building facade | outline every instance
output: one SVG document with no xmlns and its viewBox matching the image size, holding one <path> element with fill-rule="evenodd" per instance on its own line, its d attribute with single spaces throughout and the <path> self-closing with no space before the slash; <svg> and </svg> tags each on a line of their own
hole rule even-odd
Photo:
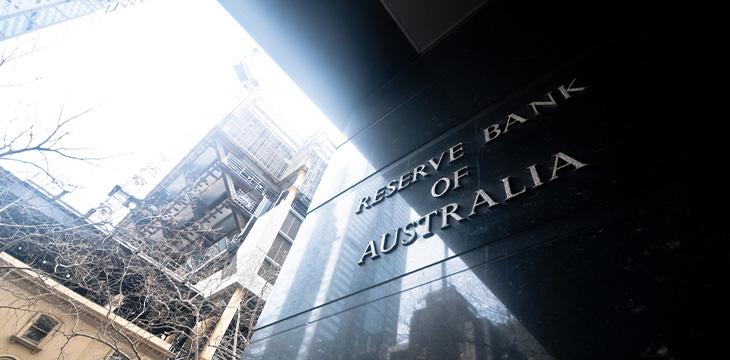
<svg viewBox="0 0 730 360">
<path fill-rule="evenodd" d="M 53 195 L 29 181 L 22 181 L 0 167 L 0 244 L 6 271 L 0 281 L 3 315 L 18 321 L 8 321 L 0 344 L 12 358 L 42 358 L 63 356 L 82 359 L 219 359 L 239 357 L 292 245 L 311 201 L 306 195 L 312 194 L 333 150 L 333 144 L 320 132 L 303 141 L 286 129 L 276 113 L 252 90 L 246 100 L 209 132 L 143 199 L 121 186 L 114 186 L 107 201 L 83 215 L 61 201 L 65 193 Z M 27 281 L 35 273 L 38 285 Z M 84 310 L 74 315 L 73 308 Z M 45 287 L 57 290 L 43 292 Z"/>
<path fill-rule="evenodd" d="M 0 330 L 0 359 L 7 360 L 34 359 L 57 359 L 61 357 L 69 359 L 107 360 L 123 358 L 119 354 L 124 354 L 130 358 L 137 358 L 131 354 L 136 353 L 140 359 L 155 360 L 175 357 L 170 350 L 170 344 L 121 317 L 110 315 L 110 309 L 97 304 L 35 270 L 31 267 L 6 253 L 0 253 L 2 288 L 0 292 L 0 316 L 3 320 Z"/>
<path fill-rule="evenodd" d="M 175 249 L 183 256 L 178 259 L 168 258 L 160 261 L 165 267 L 195 284 L 201 278 L 200 271 L 207 273 L 214 262 L 219 268 L 226 261 L 223 255 L 227 250 L 235 251 L 250 231 L 259 217 L 291 196 L 291 214 L 286 223 L 300 223 L 306 215 L 313 191 L 317 186 L 334 148 L 330 140 L 321 133 L 314 134 L 304 142 L 284 126 L 276 113 L 253 91 L 249 96 L 205 136 L 149 193 L 144 199 L 138 199 L 116 187 L 109 195 L 117 209 L 124 206 L 133 208 L 119 225 L 143 234 L 144 243 L 131 244 L 142 251 L 146 247 L 153 247 L 165 240 L 180 234 L 167 234 L 160 229 L 167 227 L 178 228 L 198 227 L 203 232 L 186 234 L 178 242 Z M 295 232 L 288 235 L 291 241 L 295 236 Z M 298 178 L 300 182 L 292 189 Z"/>
<path fill-rule="evenodd" d="M 7 0 L 0 4 L 0 41 L 21 35 L 39 29 L 83 16 L 102 11 L 108 12 L 136 3 L 136 0 L 126 0 L 122 1 L 112 0 Z"/>
<path fill-rule="evenodd" d="M 120 280 L 119 273 L 113 271 L 114 266 L 84 263 L 81 259 L 93 261 L 89 256 L 93 253 L 99 256 L 111 248 L 99 246 L 99 240 L 109 236 L 61 200 L 33 183 L 19 179 L 0 167 L 0 270 L 0 358 L 7 360 L 32 359 L 158 359 L 175 357 L 170 345 L 133 316 L 118 311 L 122 306 L 123 296 L 105 296 L 104 286 L 108 285 L 115 290 L 112 294 L 130 293 L 132 287 Z M 101 282 L 88 279 L 96 273 L 104 273 L 105 277 Z M 118 256 L 103 256 L 95 258 L 113 262 Z M 122 251 L 121 257 L 134 257 L 125 249 L 115 248 Z"/>
<path fill-rule="evenodd" d="M 656 3 L 598 6 L 577 1 L 329 1 L 306 2 L 218 0 L 237 21 L 341 130 L 349 140 L 335 152 L 242 359 L 650 359 L 721 358 L 722 321 L 728 242 L 721 214 L 728 197 L 721 189 L 722 133 L 688 122 L 710 107 L 709 94 L 690 90 L 708 86 L 717 75 L 698 40 L 716 33 L 697 7 L 672 8 Z"/>
<path fill-rule="evenodd" d="M 286 127 L 276 113 L 252 90 L 246 99 L 205 136 L 160 182 L 144 199 L 138 199 L 117 188 L 110 194 L 110 203 L 116 204 L 116 208 L 128 207 L 128 214 L 116 227 L 136 235 L 125 241 L 134 251 L 147 254 L 158 264 L 183 282 L 188 283 L 213 303 L 225 303 L 225 309 L 241 309 L 246 306 L 250 307 L 243 316 L 238 310 L 227 311 L 207 318 L 198 319 L 195 328 L 208 339 L 206 345 L 196 350 L 190 349 L 192 358 L 212 359 L 216 356 L 229 357 L 243 349 L 260 310 L 268 296 L 307 212 L 313 193 L 333 151 L 333 143 L 322 133 L 316 133 L 303 142 Z"/>
</svg>

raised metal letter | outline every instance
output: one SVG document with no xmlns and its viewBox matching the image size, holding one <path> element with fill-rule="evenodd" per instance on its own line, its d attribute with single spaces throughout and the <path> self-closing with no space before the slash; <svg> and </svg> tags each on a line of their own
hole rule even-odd
<svg viewBox="0 0 730 360">
<path fill-rule="evenodd" d="M 508 200 L 512 198 L 525 192 L 526 191 L 526 187 L 525 187 L 520 191 L 516 193 L 513 193 L 510 186 L 509 179 L 511 177 L 507 177 L 502 179 L 501 180 L 504 186 L 506 197 L 505 201 L 506 200 Z"/>
<path fill-rule="evenodd" d="M 463 149 L 463 145 L 464 144 L 460 143 L 449 149 L 450 158 L 449 163 L 453 162 L 454 160 L 458 159 L 464 155 Z"/>
<path fill-rule="evenodd" d="M 430 159 L 428 162 L 434 169 L 434 170 L 438 171 L 438 169 L 445 153 L 446 152 L 442 153 L 441 152 L 439 159 L 438 157 L 438 162 L 434 162 L 435 158 L 434 159 Z"/>
<path fill-rule="evenodd" d="M 370 241 L 367 246 L 365 251 L 363 255 L 358 263 L 358 265 L 363 265 L 365 261 L 365 258 L 369 253 L 370 255 L 371 260 L 374 260 L 380 257 L 380 256 L 381 255 L 377 254 L 375 245 L 374 241 Z"/>
<path fill-rule="evenodd" d="M 513 113 L 507 116 L 507 123 L 505 124 L 504 133 L 508 132 L 510 126 L 516 123 L 523 123 L 527 121 L 529 121 L 525 118 L 520 116 Z"/>
<path fill-rule="evenodd" d="M 457 221 L 461 221 L 466 220 L 455 212 L 458 208 L 458 204 L 454 203 L 450 203 L 441 209 L 442 215 L 441 214 L 442 219 L 442 223 L 441 228 L 442 229 L 449 227 L 448 218 L 449 216 L 453 217 Z"/>
<path fill-rule="evenodd" d="M 445 178 L 441 178 L 434 183 L 431 190 L 431 195 L 434 197 L 439 197 L 446 193 L 448 190 L 450 186 L 450 181 L 449 179 L 444 177 Z M 443 191 L 439 193 L 436 192 L 437 185 L 442 181 L 446 183 L 445 184 Z"/>
<path fill-rule="evenodd" d="M 493 140 L 498 137 L 501 133 L 501 131 L 499 128 L 499 124 L 494 124 L 483 130 L 485 138 L 485 144 Z"/>
<path fill-rule="evenodd" d="M 408 172 L 400 177 L 399 182 L 398 191 L 399 191 L 408 186 L 410 183 L 411 177 L 410 179 L 411 173 L 412 172 Z"/>
<path fill-rule="evenodd" d="M 391 180 L 386 187 L 387 190 L 385 194 L 386 197 L 389 197 L 395 194 L 397 190 L 397 186 L 396 185 L 398 182 L 398 180 Z"/>
<path fill-rule="evenodd" d="M 386 187 L 381 187 L 383 188 L 379 188 L 375 193 L 374 198 L 371 204 L 371 205 L 375 206 L 374 205 L 382 201 L 385 197 L 385 193 Z"/>
<path fill-rule="evenodd" d="M 533 164 L 527 168 L 530 172 L 534 184 L 533 188 L 537 187 L 543 184 L 537 172 L 536 167 L 537 164 Z"/>
<path fill-rule="evenodd" d="M 537 108 L 537 106 L 557 106 L 557 104 L 554 99 L 552 95 L 552 92 L 548 92 L 547 97 L 551 100 L 549 101 L 537 101 L 529 103 L 528 105 L 532 107 L 535 113 L 535 116 L 540 115 L 540 113 Z"/>
<path fill-rule="evenodd" d="M 395 238 L 393 242 L 390 246 L 391 247 L 386 247 L 387 245 L 386 244 L 390 234 L 386 233 L 381 236 L 381 242 L 380 249 L 382 253 L 386 254 L 391 252 L 397 248 L 399 240 L 399 236 L 401 229 L 397 228 L 395 232 Z"/>
<path fill-rule="evenodd" d="M 426 166 L 427 165 L 420 165 L 413 169 L 413 174 L 411 183 L 414 183 L 418 181 L 417 177 L 420 175 L 423 177 L 425 177 L 429 175 L 428 173 L 424 171 Z"/>
<path fill-rule="evenodd" d="M 427 238 L 433 235 L 431 231 L 431 216 L 436 215 L 438 214 L 438 210 L 435 210 L 431 212 L 422 217 L 418 220 L 418 223 L 424 223 L 426 230 L 426 231 L 423 235 L 424 238 Z"/>
<path fill-rule="evenodd" d="M 561 86 L 557 89 L 561 92 L 561 94 L 566 100 L 571 97 L 570 93 L 577 92 L 581 92 L 588 88 L 587 87 L 573 88 L 572 87 L 575 82 L 578 79 L 573 79 L 567 89 L 563 86 Z"/>
<path fill-rule="evenodd" d="M 453 173 L 454 183 L 453 189 L 460 187 L 460 184 L 459 179 L 468 175 L 469 174 L 468 170 L 468 166 L 464 166 Z M 462 173 L 460 172 L 465 171 Z"/>
<path fill-rule="evenodd" d="M 403 229 L 403 234 L 411 238 L 407 240 L 405 239 L 402 240 L 402 245 L 407 246 L 413 243 L 417 238 L 417 233 L 413 230 L 409 229 L 418 225 L 418 222 L 414 222 L 406 225 Z"/>
<path fill-rule="evenodd" d="M 482 205 L 488 202 L 490 208 L 491 207 L 499 204 L 493 200 L 486 192 L 480 189 L 476 191 L 476 195 L 472 209 L 471 213 L 468 216 L 470 217 L 477 214 L 476 209 L 477 207 Z"/>
<path fill-rule="evenodd" d="M 358 214 L 362 212 L 363 206 L 365 206 L 365 208 L 371 208 L 371 207 L 367 202 L 370 200 L 369 196 L 367 196 L 360 200 L 358 207 L 358 211 L 357 209 L 356 214 Z"/>
<path fill-rule="evenodd" d="M 552 156 L 555 158 L 553 172 L 550 181 L 552 181 L 557 178 L 558 178 L 557 171 L 564 168 L 568 166 L 574 166 L 576 170 L 589 164 L 582 163 L 571 157 L 561 152 L 560 152 Z M 566 164 L 559 165 L 561 158 Z"/>
</svg>

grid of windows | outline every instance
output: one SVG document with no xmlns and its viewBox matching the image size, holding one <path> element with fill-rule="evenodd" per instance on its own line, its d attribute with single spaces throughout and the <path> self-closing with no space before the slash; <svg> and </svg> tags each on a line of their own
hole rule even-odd
<svg viewBox="0 0 730 360">
<path fill-rule="evenodd" d="M 242 104 L 227 117 L 221 124 L 221 129 L 246 152 L 249 157 L 254 160 L 276 178 L 281 180 L 302 165 L 308 165 L 308 170 L 303 183 L 299 189 L 307 198 L 311 199 L 335 147 L 324 132 L 315 133 L 300 146 L 301 141 L 296 139 L 281 125 L 277 114 L 255 96 Z"/>
<path fill-rule="evenodd" d="M 278 275 L 279 267 L 271 262 L 271 260 L 265 259 L 258 271 L 257 274 L 270 284 L 274 284 L 275 281 Z"/>
<path fill-rule="evenodd" d="M 284 222 L 281 229 L 282 232 L 287 235 L 290 239 L 294 239 L 301 225 L 302 221 L 295 215 L 290 212 Z"/>
<path fill-rule="evenodd" d="M 99 10 L 106 9 L 109 4 L 117 1 L 110 0 L 3 0 L 0 6 L 0 41 L 20 35 L 27 32 L 82 16 L 87 15 Z"/>
<path fill-rule="evenodd" d="M 308 170 L 303 183 L 299 188 L 300 192 L 310 199 L 312 199 L 313 195 L 326 168 L 328 162 L 331 157 L 334 150 L 334 146 L 324 133 L 320 132 L 309 137 L 301 147 L 295 157 L 290 163 L 289 172 L 304 164 L 308 165 Z"/>
<path fill-rule="evenodd" d="M 285 135 L 273 122 L 264 110 L 257 102 L 251 102 L 239 109 L 223 126 L 224 131 L 254 159 L 271 174 L 277 178 L 284 176 L 296 147 L 296 143 Z"/>
<path fill-rule="evenodd" d="M 282 265 L 285 259 L 288 254 L 292 244 L 280 234 L 274 239 L 274 241 L 272 245 L 267 254 L 267 257 L 272 260 L 278 265 Z"/>
</svg>

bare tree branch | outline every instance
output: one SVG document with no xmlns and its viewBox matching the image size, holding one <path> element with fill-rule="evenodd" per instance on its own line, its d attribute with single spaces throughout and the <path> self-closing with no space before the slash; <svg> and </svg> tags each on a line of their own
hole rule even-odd
<svg viewBox="0 0 730 360">
<path fill-rule="evenodd" d="M 217 229 L 204 228 L 196 224 L 180 224 L 169 218 L 163 211 L 140 213 L 127 224 L 111 232 L 104 230 L 106 223 L 95 223 L 84 217 L 63 216 L 60 205 L 48 199 L 38 201 L 38 193 L 19 191 L 10 178 L 3 178 L 0 171 L 0 249 L 27 264 L 23 267 L 0 265 L 0 294 L 15 300 L 8 304 L 0 304 L 0 308 L 19 313 L 36 312 L 37 304 L 53 302 L 57 293 L 51 288 L 36 287 L 32 294 L 22 290 L 28 286 L 13 275 L 17 271 L 32 271 L 41 285 L 43 279 L 53 279 L 104 309 L 93 334 L 81 328 L 86 315 L 75 303 L 57 311 L 73 318 L 79 324 L 62 333 L 66 340 L 62 349 L 68 348 L 75 338 L 90 338 L 124 358 L 140 360 L 145 358 L 142 343 L 131 337 L 127 327 L 119 325 L 119 319 L 124 319 L 153 335 L 169 339 L 171 347 L 188 359 L 196 359 L 207 344 L 209 335 L 230 300 L 230 289 L 213 298 L 206 298 L 181 274 L 190 270 L 187 260 L 199 255 L 205 245 L 188 246 L 190 239 L 204 239 L 218 233 Z M 254 325 L 263 306 L 264 293 L 257 294 L 246 290 L 242 300 L 238 303 L 234 321 L 230 323 L 217 349 L 224 358 L 238 358 L 250 339 Z M 213 267 L 196 272 L 196 278 L 204 278 L 221 268 Z M 198 194 L 192 193 L 189 200 L 193 202 Z M 263 275 L 273 278 L 276 273 Z M 57 358 L 64 358 L 63 350 Z"/>
</svg>

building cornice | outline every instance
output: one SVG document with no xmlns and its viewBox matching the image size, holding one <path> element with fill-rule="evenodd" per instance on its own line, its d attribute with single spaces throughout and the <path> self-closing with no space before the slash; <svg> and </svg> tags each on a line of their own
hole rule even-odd
<svg viewBox="0 0 730 360">
<path fill-rule="evenodd" d="M 17 275 L 23 278 L 33 285 L 49 291 L 61 301 L 70 303 L 94 318 L 108 322 L 112 324 L 125 336 L 132 338 L 151 350 L 160 354 L 167 358 L 175 356 L 169 349 L 171 345 L 163 340 L 123 318 L 112 313 L 107 309 L 95 303 L 66 287 L 40 272 L 35 270 L 25 263 L 4 252 L 0 254 L 0 266 L 10 269 Z"/>
</svg>

